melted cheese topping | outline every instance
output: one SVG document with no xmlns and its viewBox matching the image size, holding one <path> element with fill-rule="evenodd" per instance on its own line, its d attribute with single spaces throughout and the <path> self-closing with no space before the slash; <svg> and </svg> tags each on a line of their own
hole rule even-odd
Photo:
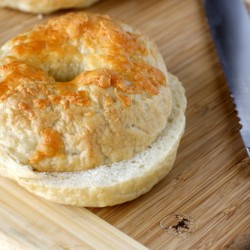
<svg viewBox="0 0 250 250">
<path fill-rule="evenodd" d="M 40 142 L 37 147 L 36 149 L 31 156 L 28 163 L 32 164 L 36 163 L 48 157 L 52 157 L 56 156 L 61 155 L 64 147 L 63 142 L 59 133 L 49 128 L 48 128 L 41 130 L 41 135 Z"/>
<path fill-rule="evenodd" d="M 68 116 L 67 110 L 73 110 L 78 107 L 82 108 L 83 116 L 89 119 L 96 116 L 99 106 L 110 115 L 105 114 L 104 119 L 113 119 L 107 123 L 113 128 L 122 119 L 117 111 L 118 102 L 123 110 L 132 107 L 135 96 L 139 95 L 145 99 L 158 95 L 161 87 L 167 87 L 165 74 L 159 69 L 155 51 L 148 40 L 138 32 L 133 31 L 129 26 L 113 20 L 106 16 L 83 13 L 74 13 L 52 19 L 46 24 L 35 27 L 32 31 L 22 34 L 12 39 L 2 48 L 4 56 L 1 60 L 0 73 L 0 103 L 8 102 L 27 116 L 30 123 L 35 124 L 44 116 L 42 112 L 66 112 L 62 117 Z M 65 152 L 65 146 L 59 132 L 54 128 L 44 128 L 40 123 L 39 128 L 39 138 L 36 148 L 29 158 L 29 163 L 39 170 L 38 163 L 46 159 L 55 157 Z M 90 149 L 87 155 L 93 155 Z M 119 127 L 119 135 L 123 133 Z M 95 163 L 90 163 L 91 168 Z"/>
</svg>

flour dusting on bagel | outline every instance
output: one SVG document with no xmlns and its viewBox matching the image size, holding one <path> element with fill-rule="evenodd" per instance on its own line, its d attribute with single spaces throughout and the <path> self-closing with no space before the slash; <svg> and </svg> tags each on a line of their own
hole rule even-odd
<svg viewBox="0 0 250 250">
<path fill-rule="evenodd" d="M 27 178 L 19 168 L 24 168 L 39 179 L 39 172 L 55 174 L 86 171 L 128 160 L 145 151 L 159 138 L 172 119 L 174 107 L 177 102 L 174 98 L 170 80 L 162 58 L 155 44 L 138 31 L 120 21 L 112 19 L 108 16 L 82 12 L 72 13 L 51 19 L 46 23 L 15 37 L 0 48 L 0 125 L 0 164 L 3 166 L 0 173 L 15 179 L 21 183 L 21 178 Z M 183 117 L 186 103 L 184 94 L 179 94 L 182 103 L 179 114 Z M 184 127 L 184 119 L 175 143 L 179 142 Z M 12 168 L 17 170 L 16 174 L 6 166 L 7 162 L 11 162 Z"/>
</svg>

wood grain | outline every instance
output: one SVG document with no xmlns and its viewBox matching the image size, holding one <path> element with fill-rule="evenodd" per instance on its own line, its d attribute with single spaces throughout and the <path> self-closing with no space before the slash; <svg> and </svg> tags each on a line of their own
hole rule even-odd
<svg viewBox="0 0 250 250">
<path fill-rule="evenodd" d="M 33 196 L 18 186 L 12 181 L 1 178 L 0 201 L 0 216 L 1 220 L 0 227 L 0 249 L 57 249 L 115 249 L 116 247 L 120 249 L 147 249 L 136 241 L 124 234 L 84 208 L 73 208 L 48 202 Z"/>
<path fill-rule="evenodd" d="M 186 131 L 180 147 L 175 166 L 169 175 L 148 193 L 131 202 L 112 207 L 86 210 L 82 208 L 68 207 L 47 202 L 28 193 L 9 180 L 1 179 L 0 188 L 0 214 L 1 218 L 0 229 L 0 239 L 4 238 L 12 244 L 31 244 L 37 244 L 37 248 L 46 249 L 51 246 L 55 249 L 76 249 L 106 247 L 111 248 L 120 242 L 117 246 L 126 249 L 140 248 L 141 246 L 123 234 L 124 233 L 151 249 L 219 249 L 237 246 L 237 238 L 249 238 L 250 218 L 249 208 L 250 204 L 250 168 L 248 159 L 240 137 L 238 120 L 234 108 L 211 38 L 200 1 L 196 0 L 125 0 L 121 1 L 109 0 L 104 0 L 89 9 L 95 12 L 106 13 L 124 20 L 142 31 L 155 40 L 163 55 L 169 70 L 180 78 L 184 85 L 188 99 L 187 120 Z M 0 10 L 0 44 L 15 35 L 52 16 L 39 20 L 36 16 L 11 10 Z M 198 224 L 197 229 L 186 238 L 173 237 L 160 228 L 160 221 L 169 214 L 179 212 L 192 216 Z M 115 227 L 112 227 L 101 220 L 100 225 L 95 214 Z M 52 15 L 58 15 L 66 11 Z"/>
</svg>

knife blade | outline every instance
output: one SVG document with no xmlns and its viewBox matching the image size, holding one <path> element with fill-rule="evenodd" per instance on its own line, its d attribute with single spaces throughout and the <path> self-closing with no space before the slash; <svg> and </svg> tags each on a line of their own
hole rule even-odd
<svg viewBox="0 0 250 250">
<path fill-rule="evenodd" d="M 250 19 L 246 8 L 241 0 L 202 0 L 203 4 L 210 28 L 213 40 L 220 59 L 221 64 L 231 92 L 240 121 L 241 126 L 240 133 L 249 157 L 250 157 Z"/>
</svg>

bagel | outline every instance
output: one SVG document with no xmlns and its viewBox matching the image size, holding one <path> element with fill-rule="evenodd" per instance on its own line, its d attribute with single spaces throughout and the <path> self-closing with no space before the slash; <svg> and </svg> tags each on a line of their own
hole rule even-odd
<svg viewBox="0 0 250 250">
<path fill-rule="evenodd" d="M 50 20 L 45 24 L 37 27 L 8 41 L 0 50 L 0 174 L 15 180 L 28 190 L 55 202 L 73 205 L 94 207 L 115 205 L 135 198 L 149 190 L 170 171 L 173 165 L 179 143 L 185 127 L 185 118 L 186 100 L 183 87 L 177 78 L 168 73 L 162 58 L 155 44 L 139 32 L 126 24 L 106 16 L 86 13 L 71 13 Z"/>
<path fill-rule="evenodd" d="M 84 8 L 88 7 L 98 1 L 99 0 L 44 0 L 40 1 L 34 0 L 0 0 L 0 7 L 7 7 L 20 10 L 26 12 L 41 14 L 47 14 L 56 11 L 60 9 L 77 8 Z"/>
</svg>

